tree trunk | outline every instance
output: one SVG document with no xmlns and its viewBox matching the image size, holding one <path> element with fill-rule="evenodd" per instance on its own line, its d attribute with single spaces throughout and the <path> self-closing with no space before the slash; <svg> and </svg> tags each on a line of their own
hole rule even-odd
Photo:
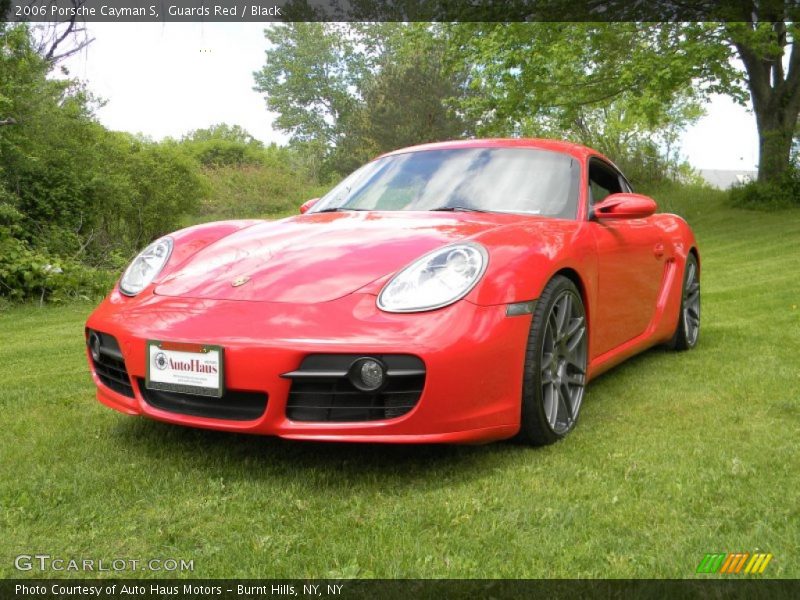
<svg viewBox="0 0 800 600">
<path fill-rule="evenodd" d="M 754 111 L 756 116 L 759 139 L 758 182 L 779 182 L 791 166 L 791 156 L 793 137 L 800 111 L 800 40 L 789 39 L 783 11 L 779 4 L 761 3 L 763 11 L 761 22 L 752 21 L 753 3 L 743 3 L 747 9 L 743 15 L 744 31 L 738 31 L 734 44 L 745 67 Z M 786 46 L 791 46 L 787 65 L 785 61 Z M 765 39 L 773 44 L 772 48 L 763 46 Z"/>
<path fill-rule="evenodd" d="M 766 110 L 766 114 L 757 114 L 757 119 L 759 142 L 758 182 L 779 181 L 783 174 L 790 169 L 794 126 L 797 119 L 797 115 L 787 124 L 780 113 Z"/>
</svg>

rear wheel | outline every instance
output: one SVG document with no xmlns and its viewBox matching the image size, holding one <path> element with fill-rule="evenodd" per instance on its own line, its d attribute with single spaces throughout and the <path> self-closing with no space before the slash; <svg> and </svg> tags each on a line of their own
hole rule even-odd
<svg viewBox="0 0 800 600">
<path fill-rule="evenodd" d="M 548 283 L 536 304 L 527 345 L 523 386 L 520 440 L 538 446 L 551 444 L 566 436 L 575 426 L 583 399 L 586 377 L 588 346 L 588 333 L 584 306 L 578 289 L 567 277 L 556 276 Z"/>
<path fill-rule="evenodd" d="M 700 292 L 699 271 L 697 261 L 694 255 L 690 253 L 687 259 L 684 274 L 680 312 L 677 328 L 669 345 L 673 349 L 681 351 L 694 348 L 698 341 L 700 326 Z"/>
</svg>

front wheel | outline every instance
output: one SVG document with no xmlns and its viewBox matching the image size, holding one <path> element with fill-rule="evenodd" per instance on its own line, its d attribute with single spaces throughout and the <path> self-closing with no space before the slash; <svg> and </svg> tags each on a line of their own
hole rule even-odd
<svg viewBox="0 0 800 600">
<path fill-rule="evenodd" d="M 561 275 L 555 277 L 548 283 L 536 304 L 529 334 L 524 371 L 520 440 L 538 446 L 551 444 L 564 437 L 575 427 L 583 398 L 586 379 L 588 348 L 588 334 L 585 309 L 579 292 L 574 283 Z"/>
</svg>

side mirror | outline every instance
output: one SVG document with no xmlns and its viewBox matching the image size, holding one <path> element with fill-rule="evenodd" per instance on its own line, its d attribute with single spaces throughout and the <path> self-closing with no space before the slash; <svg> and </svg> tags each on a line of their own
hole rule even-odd
<svg viewBox="0 0 800 600">
<path fill-rule="evenodd" d="M 303 203 L 300 207 L 300 214 L 304 214 L 309 210 L 318 202 L 320 198 L 315 198 L 307 201 Z"/>
<path fill-rule="evenodd" d="M 656 202 L 652 199 L 644 195 L 632 193 L 616 193 L 608 196 L 603 200 L 593 206 L 591 214 L 592 218 L 597 220 L 610 219 L 636 219 L 645 218 L 655 213 L 657 206 Z"/>
</svg>

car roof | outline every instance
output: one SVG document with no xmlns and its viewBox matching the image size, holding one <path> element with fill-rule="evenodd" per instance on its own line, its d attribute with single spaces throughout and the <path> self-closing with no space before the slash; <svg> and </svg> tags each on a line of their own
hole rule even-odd
<svg viewBox="0 0 800 600">
<path fill-rule="evenodd" d="M 540 138 L 485 138 L 479 139 L 458 140 L 423 144 L 400 149 L 387 153 L 381 156 L 389 156 L 412 152 L 435 150 L 443 150 L 469 148 L 535 148 L 565 153 L 584 160 L 592 156 L 597 156 L 613 164 L 607 157 L 592 149 L 582 145 L 560 140 Z"/>
</svg>

